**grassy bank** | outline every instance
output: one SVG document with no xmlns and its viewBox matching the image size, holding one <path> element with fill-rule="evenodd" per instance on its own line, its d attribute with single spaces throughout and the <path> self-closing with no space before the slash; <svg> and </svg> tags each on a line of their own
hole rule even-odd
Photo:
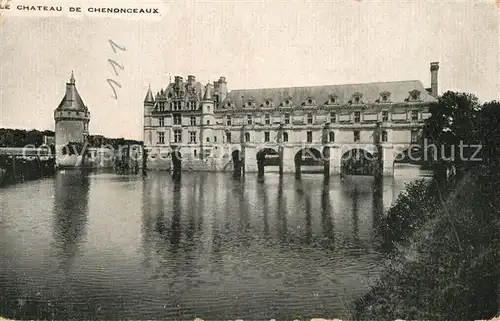
<svg viewBox="0 0 500 321">
<path fill-rule="evenodd" d="M 385 271 L 369 292 L 356 301 L 353 311 L 355 318 L 361 320 L 427 319 L 436 320 L 473 320 L 491 318 L 499 313 L 500 248 L 500 168 L 496 166 L 485 166 L 468 171 L 450 192 L 437 187 L 436 182 L 415 182 L 400 196 L 381 223 L 380 228 L 386 244 L 391 246 Z"/>
</svg>

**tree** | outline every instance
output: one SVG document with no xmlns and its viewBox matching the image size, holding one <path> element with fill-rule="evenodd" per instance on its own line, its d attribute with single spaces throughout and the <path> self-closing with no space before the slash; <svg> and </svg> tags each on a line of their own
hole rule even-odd
<svg viewBox="0 0 500 321">
<path fill-rule="evenodd" d="M 478 99 L 475 95 L 468 93 L 461 93 L 448 91 L 438 98 L 438 102 L 430 106 L 431 117 L 427 119 L 423 133 L 423 138 L 427 140 L 428 145 L 433 144 L 437 150 L 437 159 L 433 159 L 434 165 L 452 164 L 459 168 L 467 164 L 461 156 L 460 145 L 470 145 L 477 144 L 479 140 L 476 134 L 476 126 L 481 108 L 479 104 Z"/>
</svg>

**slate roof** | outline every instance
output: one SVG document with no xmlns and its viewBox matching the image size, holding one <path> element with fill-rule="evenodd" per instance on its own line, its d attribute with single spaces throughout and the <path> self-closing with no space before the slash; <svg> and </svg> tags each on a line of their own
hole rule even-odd
<svg viewBox="0 0 500 321">
<path fill-rule="evenodd" d="M 70 81 L 66 85 L 66 91 L 65 95 L 60 103 L 57 108 L 57 110 L 71 110 L 88 111 L 88 110 L 82 99 L 79 94 L 76 88 L 75 81 L 72 73 Z"/>
<path fill-rule="evenodd" d="M 291 105 L 295 106 L 299 106 L 311 99 L 315 105 L 323 105 L 330 101 L 330 98 L 335 97 L 335 103 L 340 104 L 347 104 L 354 99 L 355 95 L 359 93 L 360 102 L 365 103 L 374 103 L 381 99 L 381 93 L 388 94 L 388 101 L 395 103 L 403 103 L 411 96 L 410 92 L 416 91 L 420 92 L 419 102 L 433 102 L 437 100 L 430 95 L 421 82 L 417 80 L 412 80 L 408 81 L 379 82 L 356 84 L 332 85 L 300 87 L 274 88 L 251 89 L 231 90 L 221 106 L 227 105 L 229 101 L 234 108 L 241 108 L 250 101 L 255 101 L 255 107 L 259 107 L 268 100 L 276 107 L 288 99 L 291 100 Z"/>
<path fill-rule="evenodd" d="M 144 101 L 144 103 L 150 103 L 154 102 L 154 100 L 152 92 L 150 87 L 149 87 L 145 98 Z"/>
</svg>

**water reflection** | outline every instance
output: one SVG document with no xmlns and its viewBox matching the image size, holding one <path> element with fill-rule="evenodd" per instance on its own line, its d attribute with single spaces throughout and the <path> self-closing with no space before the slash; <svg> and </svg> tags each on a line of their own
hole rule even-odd
<svg viewBox="0 0 500 321">
<path fill-rule="evenodd" d="M 89 195 L 91 186 L 88 171 L 76 169 L 57 173 L 55 180 L 53 215 L 54 219 L 53 224 L 53 237 L 55 241 L 54 247 L 59 250 L 57 255 L 62 261 L 62 268 L 67 271 L 69 270 L 75 257 L 77 257 L 79 247 L 84 240 L 87 228 Z"/>
<path fill-rule="evenodd" d="M 325 179 L 323 183 L 323 188 L 321 198 L 321 218 L 322 220 L 321 224 L 323 228 L 323 247 L 328 248 L 333 248 L 335 243 L 335 237 L 332 216 L 333 209 L 330 200 L 330 189 L 329 180 Z"/>
<path fill-rule="evenodd" d="M 151 173 L 143 179 L 96 175 L 89 178 L 83 173 L 68 171 L 48 183 L 54 191 L 54 200 L 45 197 L 41 181 L 22 186 L 39 202 L 37 213 L 33 207 L 20 212 L 23 203 L 4 201 L 2 245 L 11 249 L 0 248 L 0 265 L 7 271 L 23 271 L 29 279 L 37 279 L 36 283 L 22 285 L 35 294 L 42 286 L 56 298 L 70 297 L 87 318 L 154 319 L 190 319 L 196 316 L 211 319 L 264 319 L 270 317 L 281 319 L 320 317 L 346 317 L 344 305 L 367 288 L 361 280 L 375 276 L 382 258 L 376 251 L 375 225 L 383 213 L 383 209 L 405 185 L 392 177 L 376 183 L 370 178 L 357 177 L 353 179 L 334 177 L 324 181 L 321 175 L 303 174 L 299 181 L 288 175 L 281 177 L 266 173 L 264 178 L 248 175 L 240 179 L 223 174 L 203 173 L 185 173 L 174 179 L 167 173 Z M 0 275 L 0 286 L 6 289 L 2 298 L 6 302 L 14 302 L 19 286 L 15 276 Z M 68 315 L 62 301 L 52 302 L 54 314 L 25 314 L 26 319 L 65 319 Z M 57 251 L 56 255 L 42 255 L 46 269 L 39 269 L 41 259 L 31 260 L 22 253 L 41 254 L 51 241 Z M 7 188 L 2 191 L 7 200 L 14 199 L 20 190 Z M 36 299 L 47 306 L 48 295 Z M 49 222 L 49 229 L 42 224 L 44 220 Z M 44 230 L 51 231 L 47 237 L 42 234 Z"/>
</svg>

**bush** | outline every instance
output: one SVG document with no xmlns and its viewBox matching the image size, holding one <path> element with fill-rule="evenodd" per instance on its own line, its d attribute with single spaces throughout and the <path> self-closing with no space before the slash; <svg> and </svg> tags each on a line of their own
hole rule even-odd
<svg viewBox="0 0 500 321">
<path fill-rule="evenodd" d="M 391 209 L 393 226 L 401 226 L 401 230 L 411 231 L 412 237 L 405 233 L 407 245 L 401 250 L 392 253 L 383 274 L 371 291 L 355 302 L 353 315 L 356 319 L 391 320 L 397 319 L 467 320 L 488 319 L 499 313 L 500 247 L 500 190 L 500 175 L 498 169 L 482 168 L 467 174 L 455 192 L 449 195 L 448 201 L 442 206 L 431 206 L 431 200 L 436 197 L 419 183 L 410 186 L 407 193 L 396 202 L 395 209 Z M 429 212 L 419 211 L 428 218 L 426 222 L 416 219 L 418 212 L 414 204 L 418 199 Z M 406 209 L 415 225 L 408 227 L 408 220 L 400 217 Z"/>
</svg>

